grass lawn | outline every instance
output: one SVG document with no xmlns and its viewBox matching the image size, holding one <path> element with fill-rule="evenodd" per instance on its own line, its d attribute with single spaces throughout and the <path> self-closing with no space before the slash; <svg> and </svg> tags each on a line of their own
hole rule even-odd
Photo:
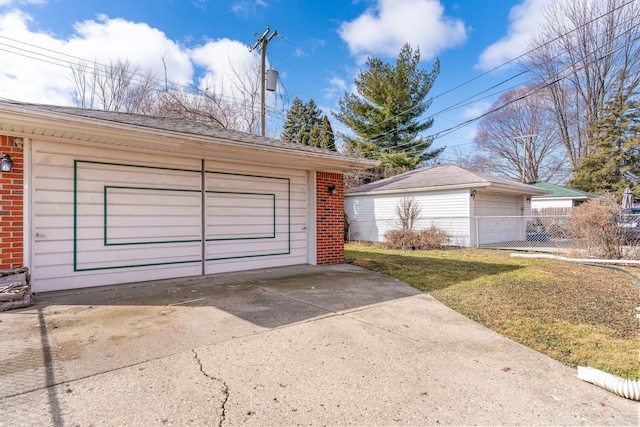
<svg viewBox="0 0 640 427">
<path fill-rule="evenodd" d="M 408 251 L 386 250 L 374 245 L 351 243 L 344 246 L 347 260 L 356 265 L 395 277 L 432 296 L 451 308 L 479 323 L 570 366 L 591 366 L 633 380 L 640 380 L 640 322 L 636 317 L 640 303 L 640 288 L 634 285 L 629 275 L 609 269 L 545 260 L 511 258 L 509 252 L 471 249 L 452 249 L 436 251 Z"/>
</svg>

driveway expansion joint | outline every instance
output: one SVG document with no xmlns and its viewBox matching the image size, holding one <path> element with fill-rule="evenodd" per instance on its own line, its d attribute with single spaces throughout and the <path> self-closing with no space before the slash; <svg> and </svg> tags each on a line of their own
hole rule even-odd
<svg viewBox="0 0 640 427">
<path fill-rule="evenodd" d="M 195 359 L 199 366 L 200 372 L 207 378 L 215 382 L 218 382 L 222 384 L 223 395 L 224 397 L 223 401 L 221 405 L 221 413 L 220 420 L 218 424 L 219 427 L 223 427 L 222 426 L 226 418 L 226 406 L 229 399 L 229 387 L 227 383 L 223 380 L 219 378 L 214 377 L 210 375 L 204 370 L 202 362 L 199 357 L 196 350 L 192 349 L 193 354 Z"/>
</svg>

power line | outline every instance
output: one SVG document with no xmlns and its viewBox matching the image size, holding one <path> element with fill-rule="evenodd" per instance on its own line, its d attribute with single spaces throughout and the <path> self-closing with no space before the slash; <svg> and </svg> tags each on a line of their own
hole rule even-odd
<svg viewBox="0 0 640 427">
<path fill-rule="evenodd" d="M 636 0 L 631 0 L 590 20 L 540 45 L 535 47 L 520 55 L 462 83 L 431 98 L 431 100 L 437 99 L 497 70 L 535 51 L 547 46 L 568 35 L 600 19 L 601 19 L 634 2 Z M 389 117 L 383 121 L 368 126 L 364 131 L 370 130 L 374 127 L 407 113 L 421 106 L 418 104 L 395 115 Z M 493 88 L 499 87 L 503 84 L 516 78 L 532 70 L 533 66 L 494 85 L 490 88 L 479 93 L 481 94 Z M 456 104 L 453 106 L 449 107 L 436 114 L 439 114 L 452 110 Z M 435 113 L 420 121 L 425 121 L 435 117 Z M 376 139 L 387 134 L 379 134 L 370 139 Z M 460 102 L 475 98 L 477 95 L 472 96 Z M 511 87 L 504 90 L 504 91 L 514 88 Z M 462 106 L 469 104 L 463 104 Z"/>
<path fill-rule="evenodd" d="M 537 86 L 530 91 L 521 96 L 485 113 L 471 119 L 467 120 L 449 128 L 426 137 L 431 140 L 445 136 L 462 128 L 472 123 L 513 103 L 521 100 L 536 93 L 549 86 L 565 79 L 566 75 L 546 84 Z M 608 56 L 640 39 L 640 37 L 636 37 L 623 45 L 616 48 L 604 54 L 595 60 L 589 62 L 576 70 L 572 70 L 574 63 L 569 64 L 557 73 L 559 75 L 568 71 L 578 71 L 582 69 L 587 65 L 603 59 Z M 424 144 L 423 142 L 414 143 L 410 142 L 387 149 L 392 150 L 402 147 L 409 147 L 408 149 L 412 150 Z M 453 109 L 450 107 L 434 114 L 420 121 L 428 120 L 445 111 Z M 397 129 L 376 136 L 376 138 L 397 132 L 403 131 L 403 129 Z M 638 24 L 616 38 L 622 37 L 639 26 Z M 588 55 L 595 53 L 590 51 L 583 59 Z M 458 108 L 461 106 L 468 105 L 468 103 L 455 107 Z M 488 96 L 496 95 L 494 94 Z"/>
</svg>

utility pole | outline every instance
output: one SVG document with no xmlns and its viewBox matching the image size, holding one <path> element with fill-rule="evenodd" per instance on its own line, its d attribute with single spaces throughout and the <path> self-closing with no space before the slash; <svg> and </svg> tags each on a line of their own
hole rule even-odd
<svg viewBox="0 0 640 427">
<path fill-rule="evenodd" d="M 265 137 L 265 98 L 266 58 L 266 52 L 268 43 L 278 34 L 275 30 L 271 33 L 270 27 L 268 25 L 265 32 L 261 35 L 256 32 L 257 42 L 252 46 L 248 46 L 251 53 L 254 49 L 259 49 L 261 53 L 260 84 L 260 91 L 261 89 L 260 98 L 260 135 Z"/>
</svg>

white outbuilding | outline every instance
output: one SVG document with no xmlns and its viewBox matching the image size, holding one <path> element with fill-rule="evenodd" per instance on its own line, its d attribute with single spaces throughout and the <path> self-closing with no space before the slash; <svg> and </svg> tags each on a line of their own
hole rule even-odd
<svg viewBox="0 0 640 427">
<path fill-rule="evenodd" d="M 467 170 L 455 165 L 448 164 L 421 168 L 348 190 L 345 196 L 345 211 L 350 221 L 350 240 L 382 242 L 387 231 L 399 228 L 397 210 L 404 198 L 413 198 L 420 208 L 421 214 L 415 228 L 420 229 L 435 226 L 444 230 L 450 235 L 450 244 L 458 246 L 475 246 L 494 242 L 526 239 L 526 221 L 531 218 L 531 196 L 546 194 L 545 190 L 512 180 Z M 514 227 L 505 224 L 520 224 Z"/>
</svg>

